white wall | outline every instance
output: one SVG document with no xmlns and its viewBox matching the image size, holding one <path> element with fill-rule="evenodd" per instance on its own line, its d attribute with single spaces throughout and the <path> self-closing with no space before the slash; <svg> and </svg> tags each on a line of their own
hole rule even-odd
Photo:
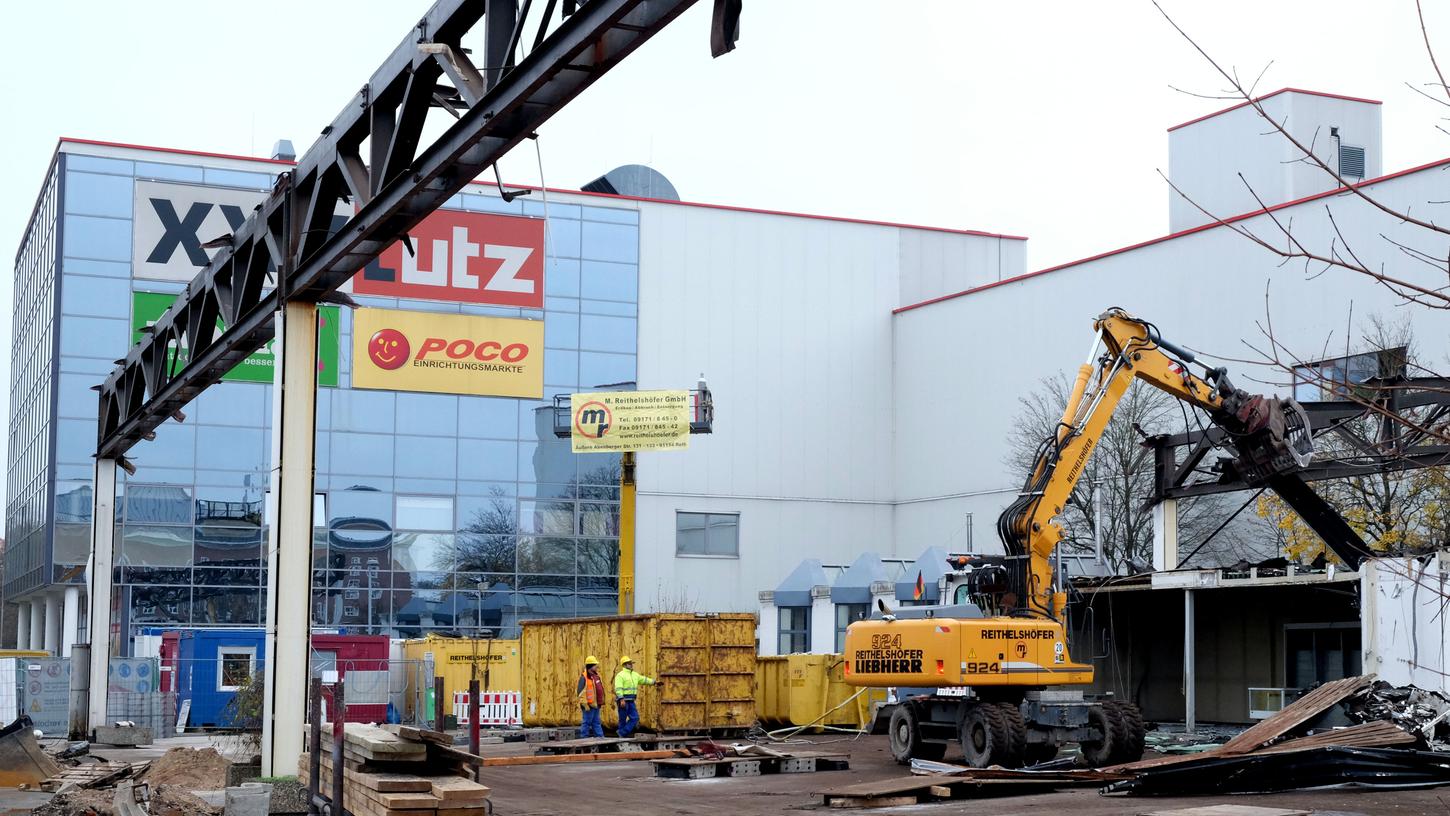
<svg viewBox="0 0 1450 816">
<path fill-rule="evenodd" d="M 1356 343 L 1367 317 L 1409 318 L 1425 359 L 1443 362 L 1450 346 L 1450 312 L 1402 306 L 1400 299 L 1375 282 L 1347 271 L 1331 270 L 1317 277 L 1222 227 L 1211 228 L 904 312 L 896 315 L 895 538 L 901 547 L 918 549 L 952 539 L 966 512 L 972 512 L 977 551 L 996 551 L 995 519 L 1019 486 L 1003 463 L 1009 449 L 1008 436 L 1022 415 L 1019 399 L 1037 390 L 1041 379 L 1061 371 L 1071 373 L 1084 361 L 1092 340 L 1091 321 L 1106 308 L 1116 305 L 1157 324 L 1168 338 L 1218 358 L 1246 390 L 1269 390 L 1253 380 L 1283 380 L 1281 372 L 1222 359 L 1254 356 L 1246 342 L 1267 349 L 1260 327 L 1266 321 L 1265 293 L 1279 340 L 1306 359 L 1342 353 L 1352 306 Z M 1296 234 L 1310 246 L 1327 249 L 1333 232 L 1324 213 L 1328 205 L 1364 262 L 1427 281 L 1432 273 L 1378 237 L 1381 232 L 1443 258 L 1447 249 L 1444 236 L 1428 241 L 1426 231 L 1400 225 L 1354 197 L 1335 196 L 1286 208 L 1275 214 L 1294 221 Z M 1428 200 L 1444 199 L 1442 170 L 1433 168 L 1372 185 L 1371 191 L 1388 203 L 1424 209 Z M 1244 224 L 1267 237 L 1273 229 L 1265 215 Z"/>
<path fill-rule="evenodd" d="M 1271 207 L 1336 187 L 1335 181 L 1316 166 L 1297 161 L 1303 154 L 1277 132 L 1250 106 L 1242 106 L 1169 131 L 1169 177 L 1197 206 L 1169 188 L 1171 232 L 1213 222 L 1199 207 L 1222 219 L 1260 209 L 1259 199 Z M 1382 151 L 1381 104 L 1291 91 L 1262 98 L 1263 110 L 1332 167 L 1337 168 L 1336 148 L 1329 129 L 1338 126 L 1343 144 L 1366 148 L 1366 179 L 1380 176 Z"/>
<path fill-rule="evenodd" d="M 1450 670 L 1450 632 L 1444 612 L 1446 598 L 1450 596 L 1450 557 L 1442 552 L 1424 564 L 1411 558 L 1373 559 L 1361 566 L 1361 624 L 1364 671 L 1376 673 L 1383 680 L 1397 686 L 1412 684 L 1424 688 L 1445 691 Z"/>
<path fill-rule="evenodd" d="M 892 310 L 903 296 L 934 297 L 1022 273 L 1021 241 L 848 222 L 641 202 L 639 388 L 690 387 L 703 371 L 714 394 L 717 414 L 714 435 L 693 437 L 689 451 L 639 456 L 637 603 L 646 610 L 685 597 L 696 609 L 755 610 L 759 591 L 772 589 L 803 558 L 846 564 L 866 549 L 899 556 L 892 536 L 893 464 Z M 740 558 L 675 557 L 675 511 L 740 512 Z M 909 541 L 903 557 L 914 557 L 922 548 Z"/>
</svg>

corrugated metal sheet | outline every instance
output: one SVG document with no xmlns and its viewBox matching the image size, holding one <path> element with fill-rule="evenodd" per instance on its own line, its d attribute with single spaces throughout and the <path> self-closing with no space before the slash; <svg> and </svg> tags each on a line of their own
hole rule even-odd
<svg viewBox="0 0 1450 816">
<path fill-rule="evenodd" d="M 742 730 L 755 724 L 755 616 L 751 614 L 659 614 L 647 615 L 532 621 L 522 623 L 525 725 L 559 727 L 578 723 L 580 715 L 574 692 L 587 655 L 599 658 L 611 700 L 602 713 L 606 727 L 617 725 L 617 713 L 612 701 L 612 682 L 622 655 L 634 657 L 636 671 L 662 681 L 664 686 L 643 688 L 639 700 L 641 727 L 649 731 L 697 733 Z"/>
</svg>

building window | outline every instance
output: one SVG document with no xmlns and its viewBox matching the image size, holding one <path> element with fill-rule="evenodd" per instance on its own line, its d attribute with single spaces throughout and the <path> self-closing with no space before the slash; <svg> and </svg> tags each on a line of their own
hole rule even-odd
<svg viewBox="0 0 1450 816">
<path fill-rule="evenodd" d="M 1297 365 L 1293 369 L 1295 399 L 1299 401 L 1349 401 L 1359 399 L 1371 399 L 1379 392 L 1368 382 L 1376 378 L 1394 378 L 1407 376 L 1408 347 L 1401 346 Z"/>
<path fill-rule="evenodd" d="M 223 647 L 218 650 L 218 660 L 217 691 L 237 691 L 255 675 L 256 649 L 253 647 Z"/>
<path fill-rule="evenodd" d="M 779 615 L 779 623 L 778 654 L 808 653 L 810 648 L 810 607 L 780 607 L 778 611 Z"/>
<path fill-rule="evenodd" d="M 677 512 L 677 555 L 698 556 L 739 557 L 739 514 Z"/>
<path fill-rule="evenodd" d="M 843 653 L 846 633 L 848 626 L 852 623 L 866 619 L 870 611 L 870 604 L 836 604 L 836 626 L 835 653 Z"/>
</svg>

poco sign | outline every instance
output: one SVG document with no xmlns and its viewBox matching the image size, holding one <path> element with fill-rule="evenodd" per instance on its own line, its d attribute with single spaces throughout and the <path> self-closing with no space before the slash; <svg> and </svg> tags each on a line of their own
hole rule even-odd
<svg viewBox="0 0 1450 816">
<path fill-rule="evenodd" d="M 377 309 L 355 309 L 354 314 L 353 386 L 363 388 L 541 399 L 543 390 L 543 321 Z"/>
<path fill-rule="evenodd" d="M 445 210 L 436 211 L 409 233 L 414 249 L 410 253 L 400 240 L 386 249 L 375 264 L 371 264 L 353 279 L 353 291 L 358 294 L 421 299 L 444 300 L 524 308 L 542 308 L 544 304 L 544 223 L 542 219 Z"/>
</svg>

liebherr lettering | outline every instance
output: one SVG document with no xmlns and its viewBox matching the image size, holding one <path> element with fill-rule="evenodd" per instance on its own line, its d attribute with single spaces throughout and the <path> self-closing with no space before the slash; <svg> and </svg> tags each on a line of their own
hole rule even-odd
<svg viewBox="0 0 1450 816">
<path fill-rule="evenodd" d="M 912 673 L 923 673 L 923 650 L 903 649 L 876 649 L 874 650 L 859 650 L 855 653 L 851 670 L 857 674 Z"/>
</svg>

